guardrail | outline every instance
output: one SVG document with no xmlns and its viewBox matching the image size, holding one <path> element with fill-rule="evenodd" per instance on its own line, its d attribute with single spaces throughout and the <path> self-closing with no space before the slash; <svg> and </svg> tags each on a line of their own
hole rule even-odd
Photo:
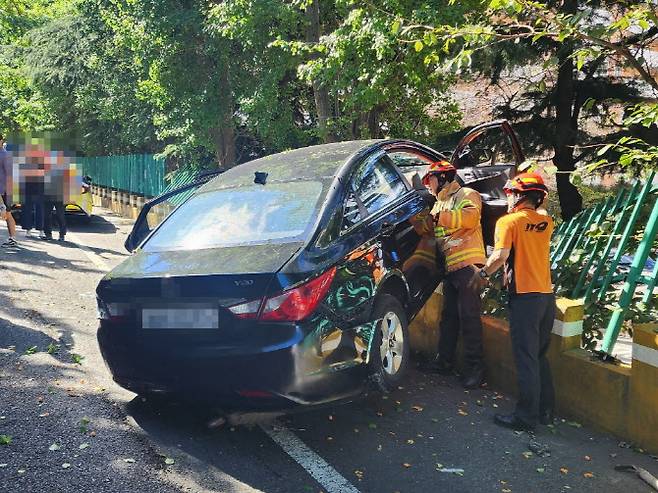
<svg viewBox="0 0 658 493">
<path fill-rule="evenodd" d="M 621 187 L 615 197 L 582 212 L 556 229 L 552 243 L 551 262 L 557 281 L 557 290 L 569 294 L 572 299 L 583 298 L 586 305 L 593 303 L 603 304 L 612 295 L 618 295 L 605 329 L 600 354 L 605 360 L 610 356 L 635 296 L 641 294 L 641 300 L 648 308 L 654 299 L 653 293 L 658 275 L 658 262 L 655 263 L 649 275 L 643 275 L 650 254 L 655 251 L 653 244 L 658 232 L 658 201 L 653 183 L 655 172 L 651 172 L 643 183 L 638 180 L 628 189 Z M 622 258 L 632 254 L 631 267 L 627 270 L 619 270 Z M 641 216 L 651 208 L 646 224 L 638 223 Z M 575 283 L 569 273 L 578 274 Z"/>
</svg>

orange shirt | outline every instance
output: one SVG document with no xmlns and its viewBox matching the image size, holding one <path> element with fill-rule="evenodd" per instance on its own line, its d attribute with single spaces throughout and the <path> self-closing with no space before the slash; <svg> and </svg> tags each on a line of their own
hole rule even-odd
<svg viewBox="0 0 658 493">
<path fill-rule="evenodd" d="M 550 268 L 550 242 L 554 226 L 553 220 L 547 214 L 526 208 L 502 217 L 497 221 L 495 231 L 495 249 L 510 249 L 510 255 L 505 265 L 505 281 L 509 291 L 516 294 L 529 293 L 553 293 Z"/>
</svg>

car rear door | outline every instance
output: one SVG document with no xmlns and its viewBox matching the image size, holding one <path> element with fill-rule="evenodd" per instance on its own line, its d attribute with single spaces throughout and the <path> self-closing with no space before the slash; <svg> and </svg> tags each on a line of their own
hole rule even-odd
<svg viewBox="0 0 658 493">
<path fill-rule="evenodd" d="M 133 252 L 146 238 L 161 223 L 180 205 L 192 195 L 200 187 L 215 177 L 218 173 L 213 172 L 199 175 L 196 180 L 190 183 L 183 185 L 165 193 L 151 200 L 144 205 L 137 218 L 130 233 L 126 239 L 124 246 L 129 252 Z"/>
<path fill-rule="evenodd" d="M 483 201 L 482 225 L 485 243 L 493 246 L 493 237 L 496 220 L 507 212 L 507 205 L 503 187 L 507 180 L 516 175 L 519 166 L 524 162 L 525 158 L 517 137 L 510 123 L 505 120 L 497 120 L 477 126 L 468 132 L 460 141 L 451 157 L 451 163 L 458 169 L 458 177 L 464 185 L 477 191 L 481 194 Z"/>
</svg>

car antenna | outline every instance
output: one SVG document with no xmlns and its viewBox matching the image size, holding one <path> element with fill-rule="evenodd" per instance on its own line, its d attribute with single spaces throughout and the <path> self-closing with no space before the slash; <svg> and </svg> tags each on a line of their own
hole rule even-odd
<svg viewBox="0 0 658 493">
<path fill-rule="evenodd" d="M 262 172 L 257 171 L 255 174 L 254 183 L 256 184 L 265 185 L 267 180 L 268 174 L 267 172 Z"/>
</svg>

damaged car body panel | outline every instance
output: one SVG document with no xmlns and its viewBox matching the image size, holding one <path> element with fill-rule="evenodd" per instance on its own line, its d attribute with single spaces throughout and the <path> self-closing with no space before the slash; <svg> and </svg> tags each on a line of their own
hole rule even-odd
<svg viewBox="0 0 658 493">
<path fill-rule="evenodd" d="M 142 211 L 125 246 L 135 253 L 106 276 L 97 287 L 100 321 L 98 336 L 101 352 L 116 382 L 140 394 L 171 393 L 199 400 L 220 401 L 227 408 L 279 409 L 334 401 L 357 395 L 374 382 L 378 387 L 391 388 L 403 377 L 409 357 L 408 324 L 420 310 L 444 276 L 433 237 L 421 234 L 418 225 L 429 214 L 430 204 L 413 175 L 443 155 L 423 145 L 404 140 L 342 142 L 299 149 L 252 161 L 156 198 Z M 160 206 L 169 210 L 165 215 L 153 214 Z"/>
</svg>

